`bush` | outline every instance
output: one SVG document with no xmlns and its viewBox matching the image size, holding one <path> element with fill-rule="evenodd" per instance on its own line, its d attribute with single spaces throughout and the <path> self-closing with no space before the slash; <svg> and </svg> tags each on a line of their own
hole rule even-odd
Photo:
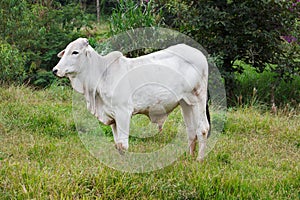
<svg viewBox="0 0 300 200">
<path fill-rule="evenodd" d="M 161 16 L 161 12 L 151 0 L 147 2 L 145 1 L 141 1 L 141 3 L 136 3 L 135 1 L 131 0 L 120 0 L 119 6 L 113 11 L 112 16 L 110 22 L 110 31 L 111 35 L 112 35 L 136 28 L 147 27 L 158 26 L 162 23 Z"/>
<path fill-rule="evenodd" d="M 55 1 L 46 5 L 39 1 L 35 3 L 29 3 L 24 0 L 2 0 L 0 3 L 0 39 L 12 45 L 26 56 L 26 62 L 23 63 L 26 76 L 26 82 L 33 84 L 42 82 L 36 79 L 40 76 L 36 76 L 37 73 L 44 70 L 49 71 L 54 67 L 58 60 L 56 54 L 64 48 L 71 41 L 80 36 L 80 28 L 87 25 L 87 17 L 78 4 L 70 4 L 63 6 L 59 3 Z M 51 77 L 42 80 L 52 81 Z M 44 77 L 45 73 L 41 75 Z"/>
<path fill-rule="evenodd" d="M 268 105 L 272 104 L 273 99 L 275 104 L 281 107 L 285 107 L 288 103 L 290 106 L 297 107 L 300 103 L 300 98 L 299 100 L 300 92 L 300 76 L 293 76 L 293 80 L 286 82 L 282 79 L 277 79 L 276 73 L 266 69 L 266 70 L 259 74 L 251 65 L 246 65 L 244 62 L 238 61 L 234 63 L 243 67 L 243 73 L 241 74 L 236 73 L 236 79 L 239 87 L 234 88 L 235 101 L 237 105 L 241 105 L 254 106 L 261 104 Z"/>
<path fill-rule="evenodd" d="M 154 50 L 151 48 L 146 49 L 134 48 L 137 46 L 141 46 L 140 41 L 135 41 L 131 36 L 131 34 L 136 35 L 140 35 L 143 37 L 145 44 L 149 44 L 151 37 L 146 37 L 148 31 L 144 29 L 139 29 L 138 31 L 134 31 L 134 29 L 150 27 L 154 28 L 160 26 L 162 22 L 162 17 L 161 11 L 157 6 L 154 1 L 147 1 L 121 0 L 120 0 L 119 4 L 113 11 L 112 15 L 110 19 L 110 35 L 115 36 L 113 44 L 109 42 L 102 44 L 96 46 L 96 50 L 102 54 L 106 54 L 108 52 L 112 50 L 117 50 L 122 51 L 129 57 L 135 57 L 150 53 Z M 118 34 L 126 32 L 127 30 L 127 37 L 121 36 L 121 38 L 116 37 Z"/>
<path fill-rule="evenodd" d="M 20 53 L 18 49 L 5 42 L 1 41 L 0 42 L 0 83 L 3 84 L 9 84 L 16 83 L 21 84 L 25 77 L 25 71 L 24 67 L 26 59 L 26 57 L 21 53 Z"/>
</svg>

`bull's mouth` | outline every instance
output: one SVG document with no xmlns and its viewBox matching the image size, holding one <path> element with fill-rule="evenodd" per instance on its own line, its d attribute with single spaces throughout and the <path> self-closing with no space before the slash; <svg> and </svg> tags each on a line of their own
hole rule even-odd
<svg viewBox="0 0 300 200">
<path fill-rule="evenodd" d="M 53 73 L 56 77 L 61 78 L 65 77 L 65 74 L 64 74 L 57 72 L 53 72 Z"/>
<path fill-rule="evenodd" d="M 64 75 L 66 77 L 71 78 L 69 77 L 74 78 L 78 73 L 75 71 L 66 71 Z"/>
<path fill-rule="evenodd" d="M 53 70 L 53 74 L 58 77 L 61 78 L 66 77 L 70 78 L 68 77 L 72 77 L 72 78 L 76 76 L 77 72 L 73 71 L 60 72 L 57 70 Z"/>
</svg>

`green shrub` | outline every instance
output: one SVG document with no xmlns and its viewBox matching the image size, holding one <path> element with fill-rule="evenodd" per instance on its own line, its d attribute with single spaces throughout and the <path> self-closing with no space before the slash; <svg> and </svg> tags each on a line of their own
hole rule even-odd
<svg viewBox="0 0 300 200">
<path fill-rule="evenodd" d="M 110 29 L 111 35 L 114 35 L 131 29 L 145 27 L 159 26 L 160 25 L 162 21 L 161 16 L 161 11 L 158 9 L 153 1 L 145 2 L 143 1 L 139 4 L 132 0 L 120 0 L 120 2 L 117 8 L 113 11 L 110 22 Z"/>
<path fill-rule="evenodd" d="M 260 104 L 270 105 L 272 100 L 272 94 L 273 92 L 275 104 L 278 106 L 285 106 L 288 104 L 292 106 L 297 107 L 300 103 L 299 99 L 300 93 L 300 77 L 295 75 L 293 76 L 293 80 L 287 82 L 282 79 L 278 79 L 277 74 L 267 69 L 260 73 L 258 72 L 252 67 L 238 60 L 235 64 L 243 67 L 243 73 L 241 74 L 236 73 L 236 79 L 238 86 L 234 88 L 234 94 L 236 98 L 234 100 L 238 104 L 249 105 L 253 106 Z M 238 98 L 240 98 L 240 102 L 238 102 Z"/>
<path fill-rule="evenodd" d="M 138 29 L 138 28 L 146 28 L 153 27 L 151 28 L 159 27 L 162 22 L 162 15 L 161 10 L 154 1 L 144 1 L 124 0 L 120 0 L 119 4 L 113 11 L 112 15 L 110 19 L 110 35 L 115 37 L 115 41 L 111 43 L 109 42 L 96 46 L 96 50 L 102 54 L 105 54 L 112 50 L 117 50 L 122 51 L 129 57 L 135 57 L 150 53 L 154 50 L 153 49 L 147 48 L 140 49 L 139 47 L 142 46 L 141 41 L 137 41 L 132 38 L 131 34 L 136 36 L 140 34 L 143 39 L 144 44 L 149 44 L 153 40 L 150 40 L 154 37 L 149 36 L 149 30 L 143 29 Z M 120 39 L 116 35 L 126 32 L 127 30 L 127 38 L 122 35 Z M 134 31 L 135 28 L 139 31 Z M 149 48 L 149 45 L 145 46 Z"/>
<path fill-rule="evenodd" d="M 25 76 L 25 71 L 24 67 L 26 58 L 22 53 L 20 53 L 18 49 L 5 42 L 0 41 L 0 83 L 3 84 L 21 83 L 24 80 Z"/>
<path fill-rule="evenodd" d="M 43 88 L 47 87 L 50 84 L 48 83 L 53 83 L 56 79 L 57 78 L 53 75 L 52 71 L 41 70 L 37 72 L 34 76 L 34 80 L 33 84 L 38 87 Z"/>
<path fill-rule="evenodd" d="M 58 60 L 57 53 L 63 49 L 71 41 L 80 36 L 80 28 L 87 25 L 87 17 L 81 8 L 79 4 L 68 4 L 63 6 L 58 2 L 49 1 L 46 5 L 40 1 L 30 2 L 23 0 L 18 1 L 16 0 L 2 0 L 0 3 L 0 39 L 15 47 L 26 56 L 25 68 L 26 82 L 33 84 L 38 83 L 39 87 L 41 82 L 46 81 L 48 85 L 53 78 L 48 72 L 49 77 L 45 78 L 46 74 L 41 71 L 49 71 L 54 67 Z M 36 79 L 42 76 L 42 80 Z"/>
</svg>

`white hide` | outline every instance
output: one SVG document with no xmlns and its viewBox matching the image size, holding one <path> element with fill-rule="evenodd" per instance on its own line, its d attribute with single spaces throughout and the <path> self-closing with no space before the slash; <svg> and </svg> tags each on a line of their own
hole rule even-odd
<svg viewBox="0 0 300 200">
<path fill-rule="evenodd" d="M 160 130 L 168 114 L 176 107 L 180 104 L 188 133 L 188 138 L 191 155 L 195 148 L 195 140 L 198 139 L 200 144 L 198 159 L 203 160 L 209 125 L 206 114 L 207 87 L 208 75 L 208 65 L 205 56 L 198 50 L 184 44 L 179 44 L 160 51 L 136 58 L 127 58 L 123 56 L 121 52 L 116 51 L 104 56 L 100 56 L 88 43 L 87 39 L 79 38 L 71 43 L 61 52 L 57 55 L 62 58 L 57 65 L 53 68 L 53 72 L 60 77 L 67 76 L 70 80 L 73 88 L 78 92 L 84 95 L 87 102 L 87 106 L 90 112 L 98 118 L 102 123 L 112 126 L 116 146 L 120 150 L 128 148 L 129 125 L 131 116 L 135 114 L 144 114 L 148 116 L 152 122 L 157 123 Z"/>
</svg>

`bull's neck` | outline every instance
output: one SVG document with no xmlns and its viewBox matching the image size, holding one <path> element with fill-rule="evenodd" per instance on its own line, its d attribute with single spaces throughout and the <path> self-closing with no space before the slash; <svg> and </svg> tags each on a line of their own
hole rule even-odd
<svg viewBox="0 0 300 200">
<path fill-rule="evenodd" d="M 90 92 L 93 91 L 95 91 L 98 83 L 99 83 L 99 79 L 100 79 L 105 69 L 105 64 L 103 56 L 99 55 L 95 50 L 91 48 L 89 54 L 90 52 L 89 59 L 88 58 L 87 63 L 83 64 L 85 65 L 84 67 L 86 68 L 85 73 L 82 74 L 81 80 L 85 80 L 84 83 L 83 82 L 85 88 L 89 88 Z"/>
<path fill-rule="evenodd" d="M 103 81 L 102 79 L 107 72 L 107 70 L 111 65 L 113 63 L 123 55 L 121 52 L 116 51 L 112 52 L 105 56 L 101 56 L 91 47 L 90 46 L 87 52 L 87 57 L 86 62 L 82 64 L 81 68 L 83 69 L 81 73 L 76 76 L 71 82 L 73 82 L 72 85 L 76 83 L 81 92 L 79 93 L 84 93 L 85 95 L 88 93 L 93 94 L 91 93 L 95 94 L 97 87 L 101 87 L 101 82 Z"/>
</svg>

